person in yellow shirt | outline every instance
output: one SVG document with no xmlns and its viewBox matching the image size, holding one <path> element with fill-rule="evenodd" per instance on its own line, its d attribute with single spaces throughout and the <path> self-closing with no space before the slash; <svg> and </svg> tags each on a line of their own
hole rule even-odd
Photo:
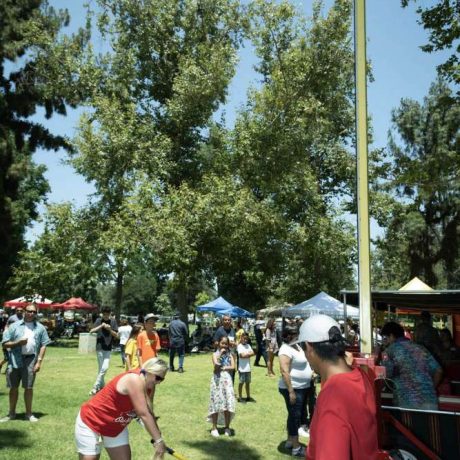
<svg viewBox="0 0 460 460">
<path fill-rule="evenodd" d="M 236 347 L 239 343 L 240 345 L 242 335 L 246 332 L 245 331 L 243 327 L 243 323 L 242 319 L 238 319 L 236 329 Z"/>
<path fill-rule="evenodd" d="M 142 324 L 135 324 L 132 328 L 130 335 L 127 342 L 125 346 L 125 355 L 126 357 L 125 364 L 126 371 L 139 368 L 139 361 L 137 353 L 137 338 L 143 327 Z"/>
</svg>

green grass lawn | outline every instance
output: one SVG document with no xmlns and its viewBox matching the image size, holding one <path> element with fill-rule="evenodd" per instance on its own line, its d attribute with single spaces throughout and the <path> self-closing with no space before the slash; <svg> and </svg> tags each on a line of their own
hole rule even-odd
<svg viewBox="0 0 460 460">
<path fill-rule="evenodd" d="M 210 425 L 206 420 L 209 392 L 209 385 L 212 369 L 210 353 L 185 357 L 185 373 L 168 373 L 165 381 L 157 387 L 155 398 L 155 411 L 162 434 L 167 444 L 190 460 L 233 459 L 253 460 L 290 458 L 290 452 L 284 450 L 286 415 L 284 402 L 277 388 L 277 380 L 265 376 L 266 369 L 262 367 L 253 367 L 251 391 L 256 403 L 237 404 L 236 415 L 232 423 L 236 435 L 230 438 L 223 436 L 216 439 L 210 436 Z M 34 424 L 24 420 L 24 408 L 21 389 L 17 411 L 19 420 L 0 424 L 0 460 L 77 459 L 74 441 L 74 420 L 81 404 L 86 400 L 96 376 L 97 367 L 95 354 L 79 354 L 77 348 L 61 347 L 49 347 L 43 365 L 35 383 L 33 412 L 41 420 Z M 153 450 L 148 434 L 135 421 L 129 427 L 133 459 L 152 459 Z M 0 390 L 0 416 L 6 415 L 8 410 L 8 395 L 4 376 L 2 372 Z M 114 352 L 108 374 L 109 379 L 123 371 L 119 354 Z M 101 458 L 109 458 L 104 451 Z"/>
</svg>

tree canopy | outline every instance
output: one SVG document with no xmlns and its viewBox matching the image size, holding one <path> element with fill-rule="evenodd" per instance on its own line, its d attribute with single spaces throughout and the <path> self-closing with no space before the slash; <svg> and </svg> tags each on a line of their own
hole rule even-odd
<svg viewBox="0 0 460 460">
<path fill-rule="evenodd" d="M 26 113 L 13 102 L 9 118 L 21 120 L 19 139 L 10 125 L 4 131 L 14 156 L 8 175 L 26 165 L 27 175 L 16 183 L 18 242 L 47 188 L 42 167 L 32 164 L 31 155 L 38 144 L 49 148 L 68 147 L 68 163 L 96 189 L 86 204 L 78 209 L 67 203 L 49 206 L 44 218 L 45 231 L 29 249 L 18 244 L 20 258 L 10 283 L 16 293 L 37 291 L 60 300 L 78 294 L 92 301 L 113 302 L 117 312 L 137 313 L 155 308 L 167 313 L 179 308 L 183 318 L 198 298 L 208 298 L 215 290 L 233 303 L 252 310 L 269 302 L 297 302 L 324 290 L 336 295 L 340 289 L 353 287 L 357 237 L 344 212 L 355 205 L 354 59 L 351 38 L 351 0 L 336 0 L 325 15 L 320 1 L 314 3 L 312 18 L 307 18 L 288 1 L 256 0 L 243 4 L 236 0 L 197 2 L 193 0 L 99 0 L 88 14 L 87 28 L 71 39 L 58 35 L 58 25 L 64 25 L 67 17 L 44 6 L 36 10 L 54 24 L 44 45 L 24 54 L 24 61 L 53 78 L 53 84 L 39 85 L 40 96 Z M 423 104 L 405 98 L 392 115 L 394 127 L 387 149 L 371 152 L 372 211 L 387 233 L 376 244 L 374 280 L 383 287 L 397 287 L 409 274 L 422 276 L 430 285 L 452 287 L 458 284 L 459 104 L 448 84 L 442 78 L 433 85 Z M 233 127 L 217 116 L 227 101 L 228 89 L 235 74 L 240 46 L 254 46 L 259 81 L 248 91 L 246 103 L 240 107 Z M 34 126 L 21 124 L 41 104 L 51 113 L 77 103 L 86 104 L 73 140 L 50 136 L 48 141 L 33 138 Z M 110 51 L 96 55 L 88 39 L 92 23 Z M 14 93 L 21 87 L 10 82 L 5 88 Z M 66 56 L 62 69 L 56 64 Z"/>
<path fill-rule="evenodd" d="M 436 51 L 453 49 L 453 53 L 445 62 L 438 66 L 438 70 L 441 76 L 447 80 L 456 84 L 460 84 L 460 62 L 459 58 L 460 48 L 460 6 L 458 0 L 440 0 L 433 5 L 427 6 L 418 6 L 417 11 L 420 16 L 420 22 L 429 32 L 429 43 L 422 46 L 422 50 L 430 53 Z M 417 2 L 417 0 L 401 0 L 402 5 L 405 7 L 412 1 Z"/>
</svg>

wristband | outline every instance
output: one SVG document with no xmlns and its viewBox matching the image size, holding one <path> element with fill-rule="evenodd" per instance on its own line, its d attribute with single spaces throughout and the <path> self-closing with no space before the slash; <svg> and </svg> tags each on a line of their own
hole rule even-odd
<svg viewBox="0 0 460 460">
<path fill-rule="evenodd" d="M 162 438 L 161 437 L 156 440 L 153 440 L 152 438 L 151 442 L 153 445 L 157 445 L 163 442 L 164 442 Z"/>
</svg>

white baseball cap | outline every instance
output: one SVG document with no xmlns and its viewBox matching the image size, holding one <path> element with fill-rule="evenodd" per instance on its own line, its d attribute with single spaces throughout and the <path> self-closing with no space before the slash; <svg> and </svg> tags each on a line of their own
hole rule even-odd
<svg viewBox="0 0 460 460">
<path fill-rule="evenodd" d="M 326 315 L 320 314 L 315 315 L 311 316 L 301 325 L 299 334 L 297 342 L 306 342 L 313 343 L 329 341 L 330 337 L 329 332 L 331 328 L 335 326 L 340 332 L 340 325 L 332 318 Z"/>
</svg>

